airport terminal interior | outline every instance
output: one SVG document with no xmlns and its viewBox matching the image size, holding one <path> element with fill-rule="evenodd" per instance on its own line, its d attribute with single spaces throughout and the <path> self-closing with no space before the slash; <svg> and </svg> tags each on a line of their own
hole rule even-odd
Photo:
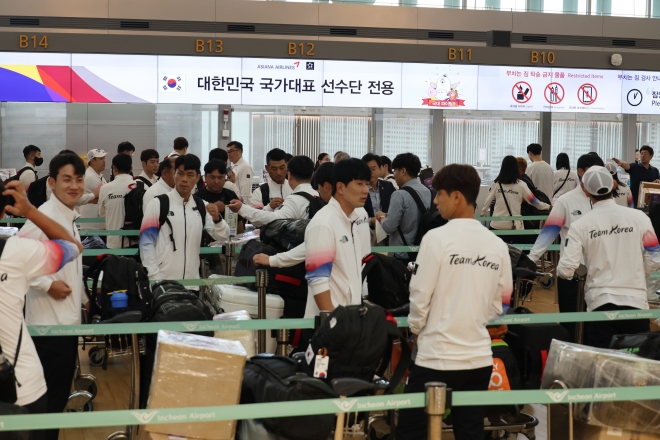
<svg viewBox="0 0 660 440">
<path fill-rule="evenodd" d="M 478 216 L 507 155 L 528 159 L 528 144 L 541 144 L 543 160 L 556 170 L 556 156 L 566 152 L 573 171 L 582 157 L 593 151 L 606 163 L 614 158 L 634 164 L 643 145 L 660 150 L 660 0 L 185 0 L 0 0 L 0 175 L 4 181 L 25 166 L 23 147 L 36 144 L 45 160 L 35 167 L 39 178 L 47 174 L 50 160 L 65 148 L 87 160 L 92 149 L 107 153 L 104 174 L 108 181 L 119 142 L 133 143 L 132 173 L 141 173 L 140 151 L 155 148 L 162 160 L 172 151 L 174 138 L 185 137 L 204 168 L 213 149 L 227 149 L 231 140 L 242 143 L 242 155 L 255 172 L 249 177 L 254 188 L 268 180 L 266 153 L 276 147 L 293 156 L 318 157 L 343 152 L 358 159 L 369 153 L 392 159 L 407 152 L 418 156 L 421 166 L 437 172 L 450 164 L 467 164 L 475 168 L 482 182 L 475 211 Z M 536 397 L 516 409 L 529 416 L 488 417 L 486 439 L 517 440 L 660 440 L 660 399 L 599 403 L 551 404 Z M 227 421 L 223 431 L 211 429 L 225 422 L 215 421 L 199 432 L 191 422 L 174 431 L 130 428 L 99 422 L 87 426 L 73 420 L 58 433 L 61 440 L 175 440 L 189 438 L 223 440 L 288 440 L 257 423 L 252 432 Z M 136 370 L 132 355 L 107 357 L 103 366 L 81 342 L 77 371 L 93 377 L 94 397 L 67 410 L 90 414 L 129 409 L 139 411 L 132 388 Z M 539 276 L 520 301 L 535 316 L 560 313 L 561 287 L 557 273 L 560 238 L 544 256 Z M 655 360 L 621 361 L 629 370 L 617 370 L 620 385 L 593 385 L 582 388 L 660 386 L 660 343 L 655 345 Z M 334 432 L 334 439 L 392 439 L 378 410 L 341 433 Z M 652 287 L 660 277 L 648 276 L 650 331 L 660 331 L 660 298 Z M 548 347 L 537 356 L 553 368 L 573 364 L 574 346 L 569 344 L 548 357 Z M 511 230 L 497 235 L 521 237 L 516 246 L 528 254 L 544 223 L 536 223 L 531 234 Z M 231 258 L 239 258 L 218 245 L 224 276 L 232 276 Z M 595 362 L 583 375 L 601 378 L 610 369 Z M 635 174 L 618 167 L 618 179 L 629 186 Z M 257 331 L 245 331 L 255 347 L 263 348 Z M 455 438 L 447 419 L 443 435 L 434 438 Z M 184 399 L 177 407 L 194 407 L 195 399 Z M 660 167 L 660 152 L 650 159 L 651 167 Z M 648 214 L 658 203 L 637 206 Z M 253 320 L 260 318 L 254 292 Z M 3 414 L 0 410 L 0 440 L 3 436 Z M 557 398 L 542 382 L 550 400 Z M 369 416 L 381 421 L 371 427 Z M 660 194 L 660 184 L 648 192 Z M 592 359 L 608 356 L 596 351 Z"/>
</svg>

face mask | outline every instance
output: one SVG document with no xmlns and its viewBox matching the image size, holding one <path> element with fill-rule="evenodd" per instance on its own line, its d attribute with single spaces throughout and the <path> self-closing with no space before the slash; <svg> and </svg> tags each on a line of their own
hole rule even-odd
<svg viewBox="0 0 660 440">
<path fill-rule="evenodd" d="M 39 157 L 36 157 L 34 158 L 35 166 L 40 167 L 43 163 L 43 158 Z"/>
</svg>

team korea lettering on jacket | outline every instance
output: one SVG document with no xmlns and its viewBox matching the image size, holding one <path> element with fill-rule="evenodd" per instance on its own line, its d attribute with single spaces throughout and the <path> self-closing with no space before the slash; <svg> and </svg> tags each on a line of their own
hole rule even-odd
<svg viewBox="0 0 660 440">
<path fill-rule="evenodd" d="M 450 265 L 469 265 L 483 267 L 498 271 L 501 264 L 487 260 L 485 256 L 478 256 L 475 258 L 469 257 L 465 257 L 458 254 L 450 254 Z"/>
<path fill-rule="evenodd" d="M 631 233 L 635 230 L 632 226 L 628 227 L 620 227 L 618 225 L 612 226 L 610 230 L 604 229 L 606 230 L 589 230 L 590 238 L 597 238 L 603 236 L 619 234 L 627 233 Z"/>
</svg>

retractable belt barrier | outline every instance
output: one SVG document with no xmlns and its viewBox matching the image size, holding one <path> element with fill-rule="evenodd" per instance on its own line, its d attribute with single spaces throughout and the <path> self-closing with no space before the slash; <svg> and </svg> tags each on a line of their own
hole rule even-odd
<svg viewBox="0 0 660 440">
<path fill-rule="evenodd" d="M 27 327 L 31 336 L 87 336 L 117 334 L 139 334 L 156 333 L 161 330 L 184 332 L 205 331 L 244 330 L 310 329 L 314 328 L 314 318 L 306 319 L 265 319 L 241 321 L 195 321 L 121 324 L 122 323 L 45 326 L 32 325 Z M 607 312 L 540 313 L 542 314 L 507 315 L 491 321 L 488 325 L 506 325 L 575 322 L 619 321 L 623 320 L 660 318 L 660 308 L 652 310 L 632 310 Z M 409 327 L 407 317 L 396 317 L 398 327 Z"/>
<path fill-rule="evenodd" d="M 368 412 L 378 410 L 407 409 L 426 407 L 426 398 L 424 393 L 409 393 L 366 397 L 292 401 L 283 406 L 281 402 L 254 404 L 182 408 L 106 411 L 74 413 L 0 416 L 0 432 L 7 431 L 50 429 L 83 428 L 109 426 L 206 422 L 230 420 L 258 419 L 326 414 L 334 414 L 340 412 Z M 465 391 L 452 393 L 452 406 L 473 406 L 541 404 L 592 402 L 606 402 L 640 400 L 657 400 L 660 395 L 660 386 L 640 387 L 590 388 L 558 391 L 548 390 L 492 391 Z"/>
</svg>

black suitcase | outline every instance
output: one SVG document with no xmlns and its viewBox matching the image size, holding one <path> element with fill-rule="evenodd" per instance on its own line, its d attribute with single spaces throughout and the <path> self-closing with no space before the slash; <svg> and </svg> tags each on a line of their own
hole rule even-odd
<svg viewBox="0 0 660 440">
<path fill-rule="evenodd" d="M 305 311 L 308 293 L 305 264 L 301 263 L 287 268 L 280 268 L 268 267 L 268 282 L 267 293 L 278 295 L 284 300 L 284 316 L 288 318 L 302 318 Z M 279 253 L 274 247 L 253 239 L 242 246 L 235 269 L 235 276 L 255 276 L 257 267 L 253 262 L 253 258 L 256 254 L 263 253 L 271 256 Z M 250 289 L 256 289 L 255 283 L 243 285 Z"/>
<path fill-rule="evenodd" d="M 550 323 L 546 324 L 527 324 L 509 325 L 506 341 L 509 346 L 515 354 L 520 370 L 523 389 L 540 389 L 542 376 L 551 342 L 554 339 L 565 341 L 569 341 L 569 336 L 567 330 L 559 324 L 555 323 Z M 511 312 L 517 314 L 529 314 L 533 313 L 529 309 L 522 307 L 518 307 Z"/>
</svg>

